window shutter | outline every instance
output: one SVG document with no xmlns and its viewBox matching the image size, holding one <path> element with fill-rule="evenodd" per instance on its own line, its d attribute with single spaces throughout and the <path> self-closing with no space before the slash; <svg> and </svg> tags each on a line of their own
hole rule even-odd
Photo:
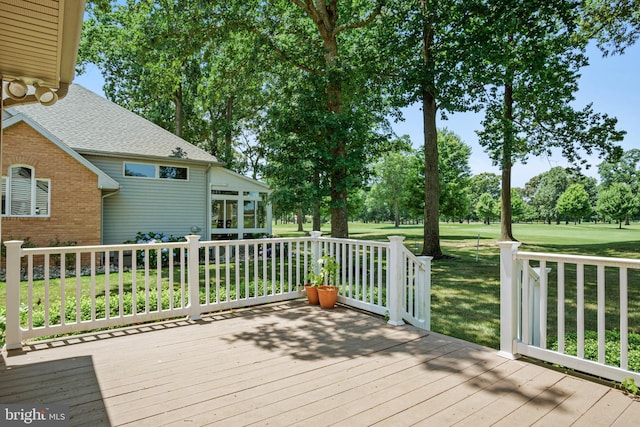
<svg viewBox="0 0 640 427">
<path fill-rule="evenodd" d="M 6 210 L 6 201 L 7 179 L 6 177 L 2 177 L 2 190 L 1 213 L 2 215 L 6 215 L 7 211 Z"/>
<path fill-rule="evenodd" d="M 32 213 L 32 202 L 31 197 L 32 193 L 31 189 L 32 181 L 32 169 L 25 167 L 15 167 L 11 169 L 10 192 L 10 215 L 22 216 L 31 215 Z"/>
<path fill-rule="evenodd" d="M 36 179 L 36 210 L 35 214 L 41 216 L 49 216 L 49 180 L 41 179 Z"/>
</svg>

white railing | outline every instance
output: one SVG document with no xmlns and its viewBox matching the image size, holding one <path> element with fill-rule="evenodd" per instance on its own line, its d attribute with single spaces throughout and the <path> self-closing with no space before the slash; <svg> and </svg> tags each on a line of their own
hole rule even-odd
<svg viewBox="0 0 640 427">
<path fill-rule="evenodd" d="M 640 270 L 640 260 L 525 252 L 518 252 L 519 242 L 500 242 L 501 319 L 500 354 L 512 358 L 523 356 L 531 357 L 616 381 L 633 378 L 636 382 L 640 381 L 640 372 L 629 370 L 629 272 L 633 272 L 636 279 Z M 586 336 L 592 333 L 597 334 L 597 354 L 589 355 L 585 348 Z M 613 360 L 607 360 L 606 346 L 620 348 Z M 567 350 L 567 337 L 569 333 L 575 336 L 575 350 Z M 619 339 L 614 342 L 606 336 L 608 331 L 619 333 Z M 586 319 L 595 320 L 595 327 L 588 328 Z M 569 309 L 575 310 L 575 316 L 566 316 Z M 608 292 L 616 296 L 614 300 L 606 297 Z M 555 322 L 548 321 L 555 316 Z M 606 319 L 610 319 L 608 328 Z"/>
<path fill-rule="evenodd" d="M 203 313 L 299 298 L 309 271 L 317 267 L 317 260 L 325 254 L 333 255 L 340 264 L 339 302 L 389 317 L 389 323 L 400 324 L 405 320 L 421 328 L 429 329 L 430 257 L 416 258 L 402 244 L 403 237 L 391 237 L 389 242 L 372 242 L 347 239 L 322 238 L 318 232 L 311 237 L 199 242 L 199 236 L 187 236 L 185 242 L 44 248 L 21 248 L 22 241 L 6 241 L 6 349 L 20 348 L 22 340 L 115 327 L 186 316 L 196 320 Z"/>
<path fill-rule="evenodd" d="M 404 236 L 389 236 L 389 242 L 364 241 L 349 239 L 319 238 L 313 242 L 318 246 L 314 251 L 320 258 L 324 255 L 334 256 L 341 267 L 338 274 L 339 290 L 338 301 L 347 305 L 389 317 L 389 324 L 400 325 L 406 321 L 415 326 L 424 329 L 430 329 L 430 301 L 431 257 L 415 257 L 403 244 Z"/>
</svg>

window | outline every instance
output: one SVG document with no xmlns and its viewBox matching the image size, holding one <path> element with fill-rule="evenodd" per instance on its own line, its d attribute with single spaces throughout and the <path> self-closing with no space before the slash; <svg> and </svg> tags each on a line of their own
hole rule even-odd
<svg viewBox="0 0 640 427">
<path fill-rule="evenodd" d="M 138 163 L 137 163 L 124 162 L 124 176 L 133 177 L 159 179 L 184 180 L 188 180 L 188 168 L 184 167 Z"/>
<path fill-rule="evenodd" d="M 245 228 L 252 228 L 261 229 L 266 228 L 266 193 L 250 192 L 244 192 L 244 224 Z"/>
<path fill-rule="evenodd" d="M 8 170 L 8 177 L 2 177 L 2 215 L 9 216 L 49 216 L 50 212 L 50 179 L 39 179 L 35 178 L 35 172 L 33 168 L 29 166 L 11 166 Z"/>
</svg>

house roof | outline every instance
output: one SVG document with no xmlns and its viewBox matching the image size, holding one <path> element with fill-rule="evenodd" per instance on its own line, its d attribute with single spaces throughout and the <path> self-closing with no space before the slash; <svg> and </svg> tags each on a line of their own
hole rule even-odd
<svg viewBox="0 0 640 427">
<path fill-rule="evenodd" d="M 0 0 L 0 73 L 5 81 L 21 79 L 30 85 L 34 82 L 47 87 L 56 88 L 71 83 L 74 77 L 76 60 L 83 20 L 85 0 L 32 0 L 28 1 L 14 0 Z"/>
<path fill-rule="evenodd" d="M 17 114 L 3 121 L 3 128 L 8 128 L 20 122 L 24 122 L 42 135 L 62 150 L 88 169 L 97 175 L 98 179 L 98 188 L 105 190 L 116 190 L 120 188 L 119 183 L 105 173 L 75 151 L 73 150 L 57 138 L 41 126 L 29 118 L 22 114 Z M 46 109 L 51 107 L 42 107 Z"/>
<path fill-rule="evenodd" d="M 35 104 L 12 107 L 6 111 L 11 114 L 19 113 L 32 120 L 69 147 L 81 154 L 96 154 L 156 159 L 161 158 L 170 158 L 174 160 L 185 160 L 210 163 L 220 163 L 214 156 L 130 111 L 76 84 L 72 84 L 66 97 L 55 104 L 47 107 Z"/>
</svg>

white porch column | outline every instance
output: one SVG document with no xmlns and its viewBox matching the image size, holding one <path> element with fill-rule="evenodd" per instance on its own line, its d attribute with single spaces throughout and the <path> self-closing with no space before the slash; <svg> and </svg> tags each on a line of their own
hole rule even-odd
<svg viewBox="0 0 640 427">
<path fill-rule="evenodd" d="M 387 323 L 397 326 L 405 323 L 402 319 L 404 286 L 403 279 L 402 250 L 404 249 L 403 244 L 404 236 L 389 236 L 390 243 L 390 249 L 387 267 L 389 282 L 387 301 L 389 313 L 389 319 Z"/>
<path fill-rule="evenodd" d="M 499 355 L 506 358 L 513 359 L 519 357 L 515 354 L 513 343 L 517 336 L 517 279 L 517 266 L 516 255 L 521 242 L 506 241 L 497 243 L 500 248 L 500 348 Z"/>
<path fill-rule="evenodd" d="M 4 243 L 6 247 L 6 331 L 5 344 L 4 348 L 7 350 L 22 349 L 22 339 L 20 325 L 20 278 L 22 247 L 23 241 L 8 241 Z"/>
<path fill-rule="evenodd" d="M 200 320 L 199 285 L 199 235 L 189 235 L 185 237 L 188 243 L 188 256 L 187 260 L 188 270 L 188 281 L 189 307 L 189 318 L 192 320 Z"/>
</svg>

